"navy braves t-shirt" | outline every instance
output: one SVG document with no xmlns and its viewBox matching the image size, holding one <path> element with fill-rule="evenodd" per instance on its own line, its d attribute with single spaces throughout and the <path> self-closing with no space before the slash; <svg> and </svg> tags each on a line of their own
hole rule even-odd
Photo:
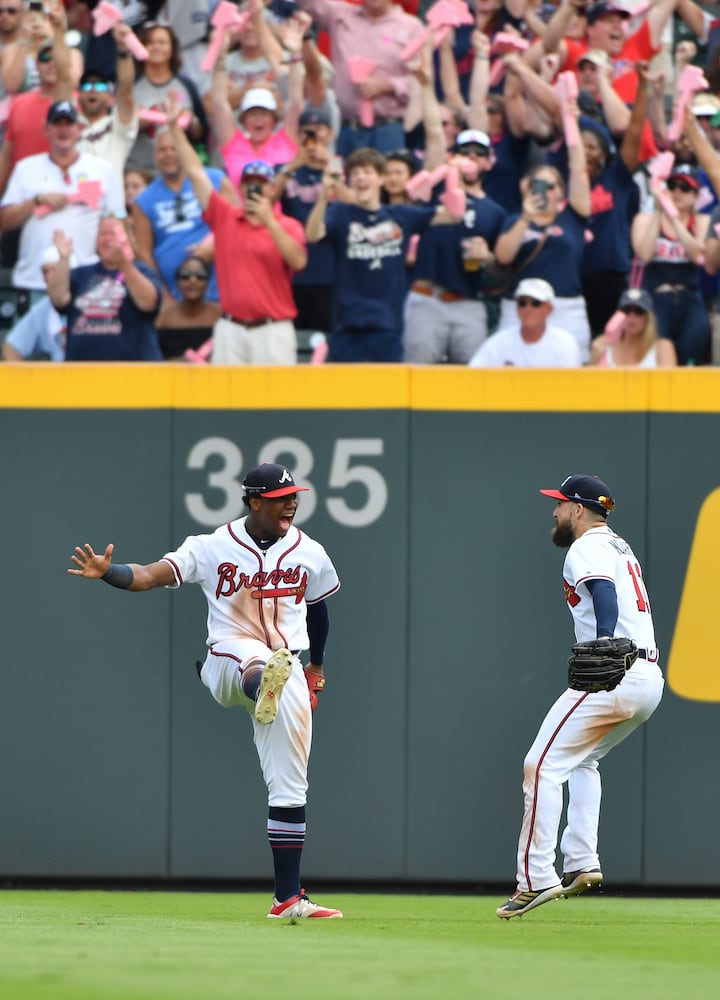
<svg viewBox="0 0 720 1000">
<path fill-rule="evenodd" d="M 549 226 L 541 227 L 531 223 L 526 229 L 524 238 L 514 262 L 515 266 L 520 266 L 533 252 L 539 239 L 546 233 L 546 241 L 535 257 L 519 272 L 517 281 L 505 294 L 505 298 L 513 298 L 519 280 L 530 277 L 542 278 L 551 284 L 558 298 L 571 298 L 581 295 L 580 265 L 585 246 L 585 232 L 587 221 L 567 205 Z M 507 218 L 503 231 L 510 230 L 517 220 L 518 215 Z"/>
<path fill-rule="evenodd" d="M 484 237 L 492 251 L 505 219 L 505 211 L 489 197 L 479 198 L 467 194 L 463 222 L 429 227 L 421 238 L 418 246 L 416 263 L 413 270 L 412 278 L 428 280 L 451 292 L 470 298 L 477 298 L 482 289 L 482 270 L 469 272 L 464 269 L 462 255 L 462 241 L 473 236 Z"/>
<path fill-rule="evenodd" d="M 300 221 L 304 226 L 311 211 L 321 192 L 323 171 L 301 165 L 288 180 L 281 201 L 283 213 Z M 332 285 L 335 280 L 335 256 L 331 247 L 324 241 L 307 245 L 308 262 L 306 267 L 293 275 L 293 284 L 302 285 Z"/>
<path fill-rule="evenodd" d="M 403 326 L 403 307 L 407 289 L 407 270 L 405 260 L 410 236 L 425 231 L 436 211 L 432 208 L 398 205 L 383 205 L 373 212 L 352 204 L 335 203 L 328 206 L 325 218 L 326 240 L 334 249 L 337 272 L 333 313 L 333 331 L 400 332 Z"/>
<path fill-rule="evenodd" d="M 67 361 L 163 361 L 154 321 L 157 309 L 151 312 L 141 311 L 132 300 L 120 273 L 106 268 L 100 262 L 71 270 L 70 278 L 71 302 L 67 309 Z M 158 291 L 158 310 L 162 300 L 162 286 L 155 272 L 141 262 L 135 262 L 136 268 L 155 285 Z"/>
<path fill-rule="evenodd" d="M 586 244 L 582 261 L 582 275 L 589 275 L 604 271 L 629 273 L 631 263 L 630 226 L 632 217 L 636 213 L 639 190 L 620 155 L 614 157 L 601 173 L 591 189 L 592 214 L 588 222 L 588 228 L 593 238 Z"/>
</svg>

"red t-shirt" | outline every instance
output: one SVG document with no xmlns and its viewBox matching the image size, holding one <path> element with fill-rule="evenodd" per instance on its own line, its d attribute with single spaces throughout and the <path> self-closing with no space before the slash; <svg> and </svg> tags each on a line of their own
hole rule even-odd
<svg viewBox="0 0 720 1000">
<path fill-rule="evenodd" d="M 653 47 L 648 22 L 644 21 L 638 30 L 627 38 L 619 56 L 612 58 L 613 70 L 613 88 L 626 104 L 632 105 L 636 97 L 638 78 L 635 66 L 638 61 L 648 61 L 661 50 L 661 46 Z M 580 42 L 570 39 L 564 39 L 567 51 L 567 56 L 564 69 L 577 72 L 578 63 L 589 50 L 588 42 L 584 40 Z M 643 162 L 657 154 L 658 150 L 653 137 L 650 124 L 646 121 L 643 127 L 639 160 Z"/>
<path fill-rule="evenodd" d="M 52 102 L 52 97 L 45 97 L 35 89 L 14 96 L 11 101 L 6 132 L 6 139 L 12 142 L 12 167 L 21 159 L 39 153 L 51 151 L 45 129 L 47 112 Z"/>
<path fill-rule="evenodd" d="M 215 235 L 215 265 L 221 310 L 237 319 L 251 321 L 266 317 L 275 320 L 293 319 L 297 314 L 292 289 L 292 271 L 285 261 L 265 226 L 250 224 L 242 208 L 233 207 L 213 189 L 203 216 Z M 304 228 L 298 220 L 285 216 L 277 204 L 273 214 L 286 233 L 301 245 L 305 246 Z"/>
</svg>

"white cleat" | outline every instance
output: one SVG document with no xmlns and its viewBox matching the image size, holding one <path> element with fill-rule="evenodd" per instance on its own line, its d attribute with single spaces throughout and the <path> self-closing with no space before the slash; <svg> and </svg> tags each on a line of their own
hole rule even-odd
<svg viewBox="0 0 720 1000">
<path fill-rule="evenodd" d="M 292 653 L 287 649 L 279 649 L 273 653 L 267 662 L 263 671 L 254 711 L 256 722 L 264 725 L 271 724 L 277 717 L 279 702 L 283 690 L 292 672 Z"/>
</svg>

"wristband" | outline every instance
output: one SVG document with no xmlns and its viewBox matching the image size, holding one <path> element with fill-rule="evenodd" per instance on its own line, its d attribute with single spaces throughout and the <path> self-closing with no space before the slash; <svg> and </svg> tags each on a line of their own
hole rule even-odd
<svg viewBox="0 0 720 1000">
<path fill-rule="evenodd" d="M 116 57 L 122 59 L 127 58 L 131 55 L 130 54 L 128 50 L 122 51 L 118 50 L 116 53 Z"/>
<path fill-rule="evenodd" d="M 102 580 L 110 585 L 119 589 L 129 589 L 134 580 L 134 573 L 130 566 L 126 564 L 112 564 L 107 571 L 101 578 Z"/>
<path fill-rule="evenodd" d="M 36 206 L 38 206 L 42 204 L 42 195 L 39 193 L 33 197 L 33 201 Z"/>
</svg>

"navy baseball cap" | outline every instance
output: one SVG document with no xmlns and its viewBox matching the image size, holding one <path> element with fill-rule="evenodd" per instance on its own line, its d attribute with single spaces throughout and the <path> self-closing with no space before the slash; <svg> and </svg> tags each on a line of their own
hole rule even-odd
<svg viewBox="0 0 720 1000">
<path fill-rule="evenodd" d="M 574 501 L 606 515 L 614 509 L 615 505 L 607 485 L 596 476 L 577 474 L 566 478 L 557 490 L 547 489 L 539 490 L 542 494 L 561 501 Z"/>
<path fill-rule="evenodd" d="M 653 309 L 653 301 L 649 293 L 645 289 L 632 288 L 623 291 L 618 304 L 618 309 L 623 310 L 628 307 L 634 307 L 639 308 L 646 312 L 651 312 Z"/>
<path fill-rule="evenodd" d="M 264 161 L 258 160 L 253 160 L 243 166 L 241 180 L 246 180 L 251 177 L 273 181 L 276 173 L 272 165 Z"/>
<path fill-rule="evenodd" d="M 48 110 L 46 118 L 47 123 L 54 123 L 61 120 L 67 120 L 73 123 L 78 122 L 78 113 L 76 108 L 69 100 L 63 100 L 52 103 Z"/>
<path fill-rule="evenodd" d="M 607 2 L 596 2 L 586 7 L 585 9 L 588 25 L 592 25 L 598 20 L 605 16 L 618 15 L 623 19 L 627 19 L 631 16 L 629 12 L 623 8 Z"/>
<path fill-rule="evenodd" d="M 682 179 L 692 186 L 696 191 L 699 190 L 700 182 L 698 170 L 692 165 L 684 163 L 673 167 L 667 179 Z"/>
<path fill-rule="evenodd" d="M 300 487 L 295 484 L 292 474 L 287 468 L 279 464 L 265 463 L 248 472 L 242 484 L 246 493 L 269 498 L 281 497 L 303 491 L 307 491 L 309 487 Z"/>
</svg>

